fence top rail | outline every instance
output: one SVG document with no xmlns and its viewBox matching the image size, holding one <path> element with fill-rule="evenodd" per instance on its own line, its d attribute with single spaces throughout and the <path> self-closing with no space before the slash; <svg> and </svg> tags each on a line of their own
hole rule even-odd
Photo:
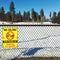
<svg viewBox="0 0 60 60">
<path fill-rule="evenodd" d="M 60 26 L 60 24 L 49 24 L 51 25 L 47 24 L 49 25 L 45 24 L 41 25 L 42 24 L 21 24 L 17 25 L 11 24 L 13 25 L 7 24 L 3 24 L 5 25 L 0 25 L 1 26 Z"/>
</svg>

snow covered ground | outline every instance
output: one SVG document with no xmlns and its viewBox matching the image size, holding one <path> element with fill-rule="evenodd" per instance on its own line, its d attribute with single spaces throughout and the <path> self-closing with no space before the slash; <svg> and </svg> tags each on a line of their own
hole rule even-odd
<svg viewBox="0 0 60 60">
<path fill-rule="evenodd" d="M 0 60 L 5 60 L 14 58 L 19 57 L 17 58 L 24 57 L 32 57 L 30 56 L 36 57 L 34 56 L 38 57 L 36 56 L 41 57 L 52 57 L 50 56 L 56 57 L 54 56 L 59 57 L 60 57 L 60 26 L 21 26 L 23 27 L 19 26 L 18 27 L 18 44 L 19 44 L 18 48 L 14 49 L 6 49 L 2 48 L 2 34 L 1 29 L 2 31 L 2 25 L 0 28 L 0 37 L 1 35 L 0 40 Z"/>
<path fill-rule="evenodd" d="M 35 25 L 39 24 L 37 25 L 42 24 L 49 24 L 49 25 L 53 23 L 49 22 L 42 22 L 44 23 L 36 22 L 16 22 L 18 23 L 14 22 L 13 24 L 15 25 L 19 25 L 23 24 L 30 25 L 28 24 L 32 25 L 37 24 Z M 10 25 L 13 23 L 9 22 L 5 22 L 1 21 L 3 22 L 0 21 L 0 25 L 5 25 L 3 24 L 8 25 L 6 24 Z"/>
</svg>

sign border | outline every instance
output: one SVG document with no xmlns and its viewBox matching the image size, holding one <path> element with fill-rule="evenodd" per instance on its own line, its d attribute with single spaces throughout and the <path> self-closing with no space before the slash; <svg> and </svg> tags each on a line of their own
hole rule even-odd
<svg viewBox="0 0 60 60">
<path fill-rule="evenodd" d="M 1 44 L 2 48 L 7 49 L 12 49 L 10 48 L 4 48 L 3 45 L 3 40 L 2 42 L 2 46 Z M 18 37 L 17 35 L 17 43 L 17 47 L 13 47 L 15 48 L 18 48 Z M 4 27 L 7 27 L 8 25 L 5 26 L 4 24 L 3 26 L 1 24 L 0 26 L 2 26 L 2 29 Z M 17 29 L 18 30 L 18 28 L 19 27 L 15 26 Z M 12 27 L 14 26 L 9 26 L 11 27 Z M 17 34 L 18 35 L 18 31 L 17 33 Z M 2 33 L 3 35 L 3 32 Z M 2 38 L 3 38 L 3 37 L 2 36 Z"/>
</svg>

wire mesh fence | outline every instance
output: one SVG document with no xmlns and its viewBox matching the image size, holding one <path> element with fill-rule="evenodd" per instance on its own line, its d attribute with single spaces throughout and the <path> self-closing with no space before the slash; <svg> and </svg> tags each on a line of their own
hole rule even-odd
<svg viewBox="0 0 60 60">
<path fill-rule="evenodd" d="M 34 57 L 60 57 L 60 26 L 0 26 L 0 60 L 6 60 L 16 58 L 14 59 L 19 58 Z M 9 35 L 6 39 L 7 32 L 9 32 L 11 33 L 8 33 L 9 34 L 12 34 L 17 35 L 13 37 L 17 38 L 17 40 L 16 38 L 17 42 L 17 47 L 13 48 L 6 48 L 6 46 L 5 45 L 8 45 L 9 41 L 10 43 L 13 41 L 13 44 L 14 42 L 15 44 L 14 39 L 12 39 L 12 41 L 8 40 L 11 39 L 12 37 Z M 13 31 L 11 29 L 14 28 L 17 27 L 17 33 Z M 3 29 L 7 30 L 6 29 L 8 30 L 4 32 Z M 5 44 L 6 40 L 7 39 L 8 41 L 7 44 L 6 42 Z M 12 33 L 11 32 L 12 31 L 12 32 L 14 33 Z M 4 43 L 4 47 L 3 46 Z M 32 59 L 34 60 L 34 58 Z"/>
</svg>

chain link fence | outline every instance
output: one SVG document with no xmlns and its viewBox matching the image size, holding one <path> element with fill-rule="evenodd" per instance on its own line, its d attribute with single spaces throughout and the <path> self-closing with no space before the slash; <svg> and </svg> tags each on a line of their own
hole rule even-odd
<svg viewBox="0 0 60 60">
<path fill-rule="evenodd" d="M 2 47 L 3 43 L 2 34 L 2 30 L 3 26 L 0 26 L 0 60 L 6 60 L 16 58 L 32 57 L 60 57 L 60 26 L 12 26 L 13 27 L 17 27 L 18 31 L 18 47 L 16 48 L 4 48 Z M 8 27 L 7 28 L 11 26 L 4 26 L 4 27 Z"/>
</svg>

